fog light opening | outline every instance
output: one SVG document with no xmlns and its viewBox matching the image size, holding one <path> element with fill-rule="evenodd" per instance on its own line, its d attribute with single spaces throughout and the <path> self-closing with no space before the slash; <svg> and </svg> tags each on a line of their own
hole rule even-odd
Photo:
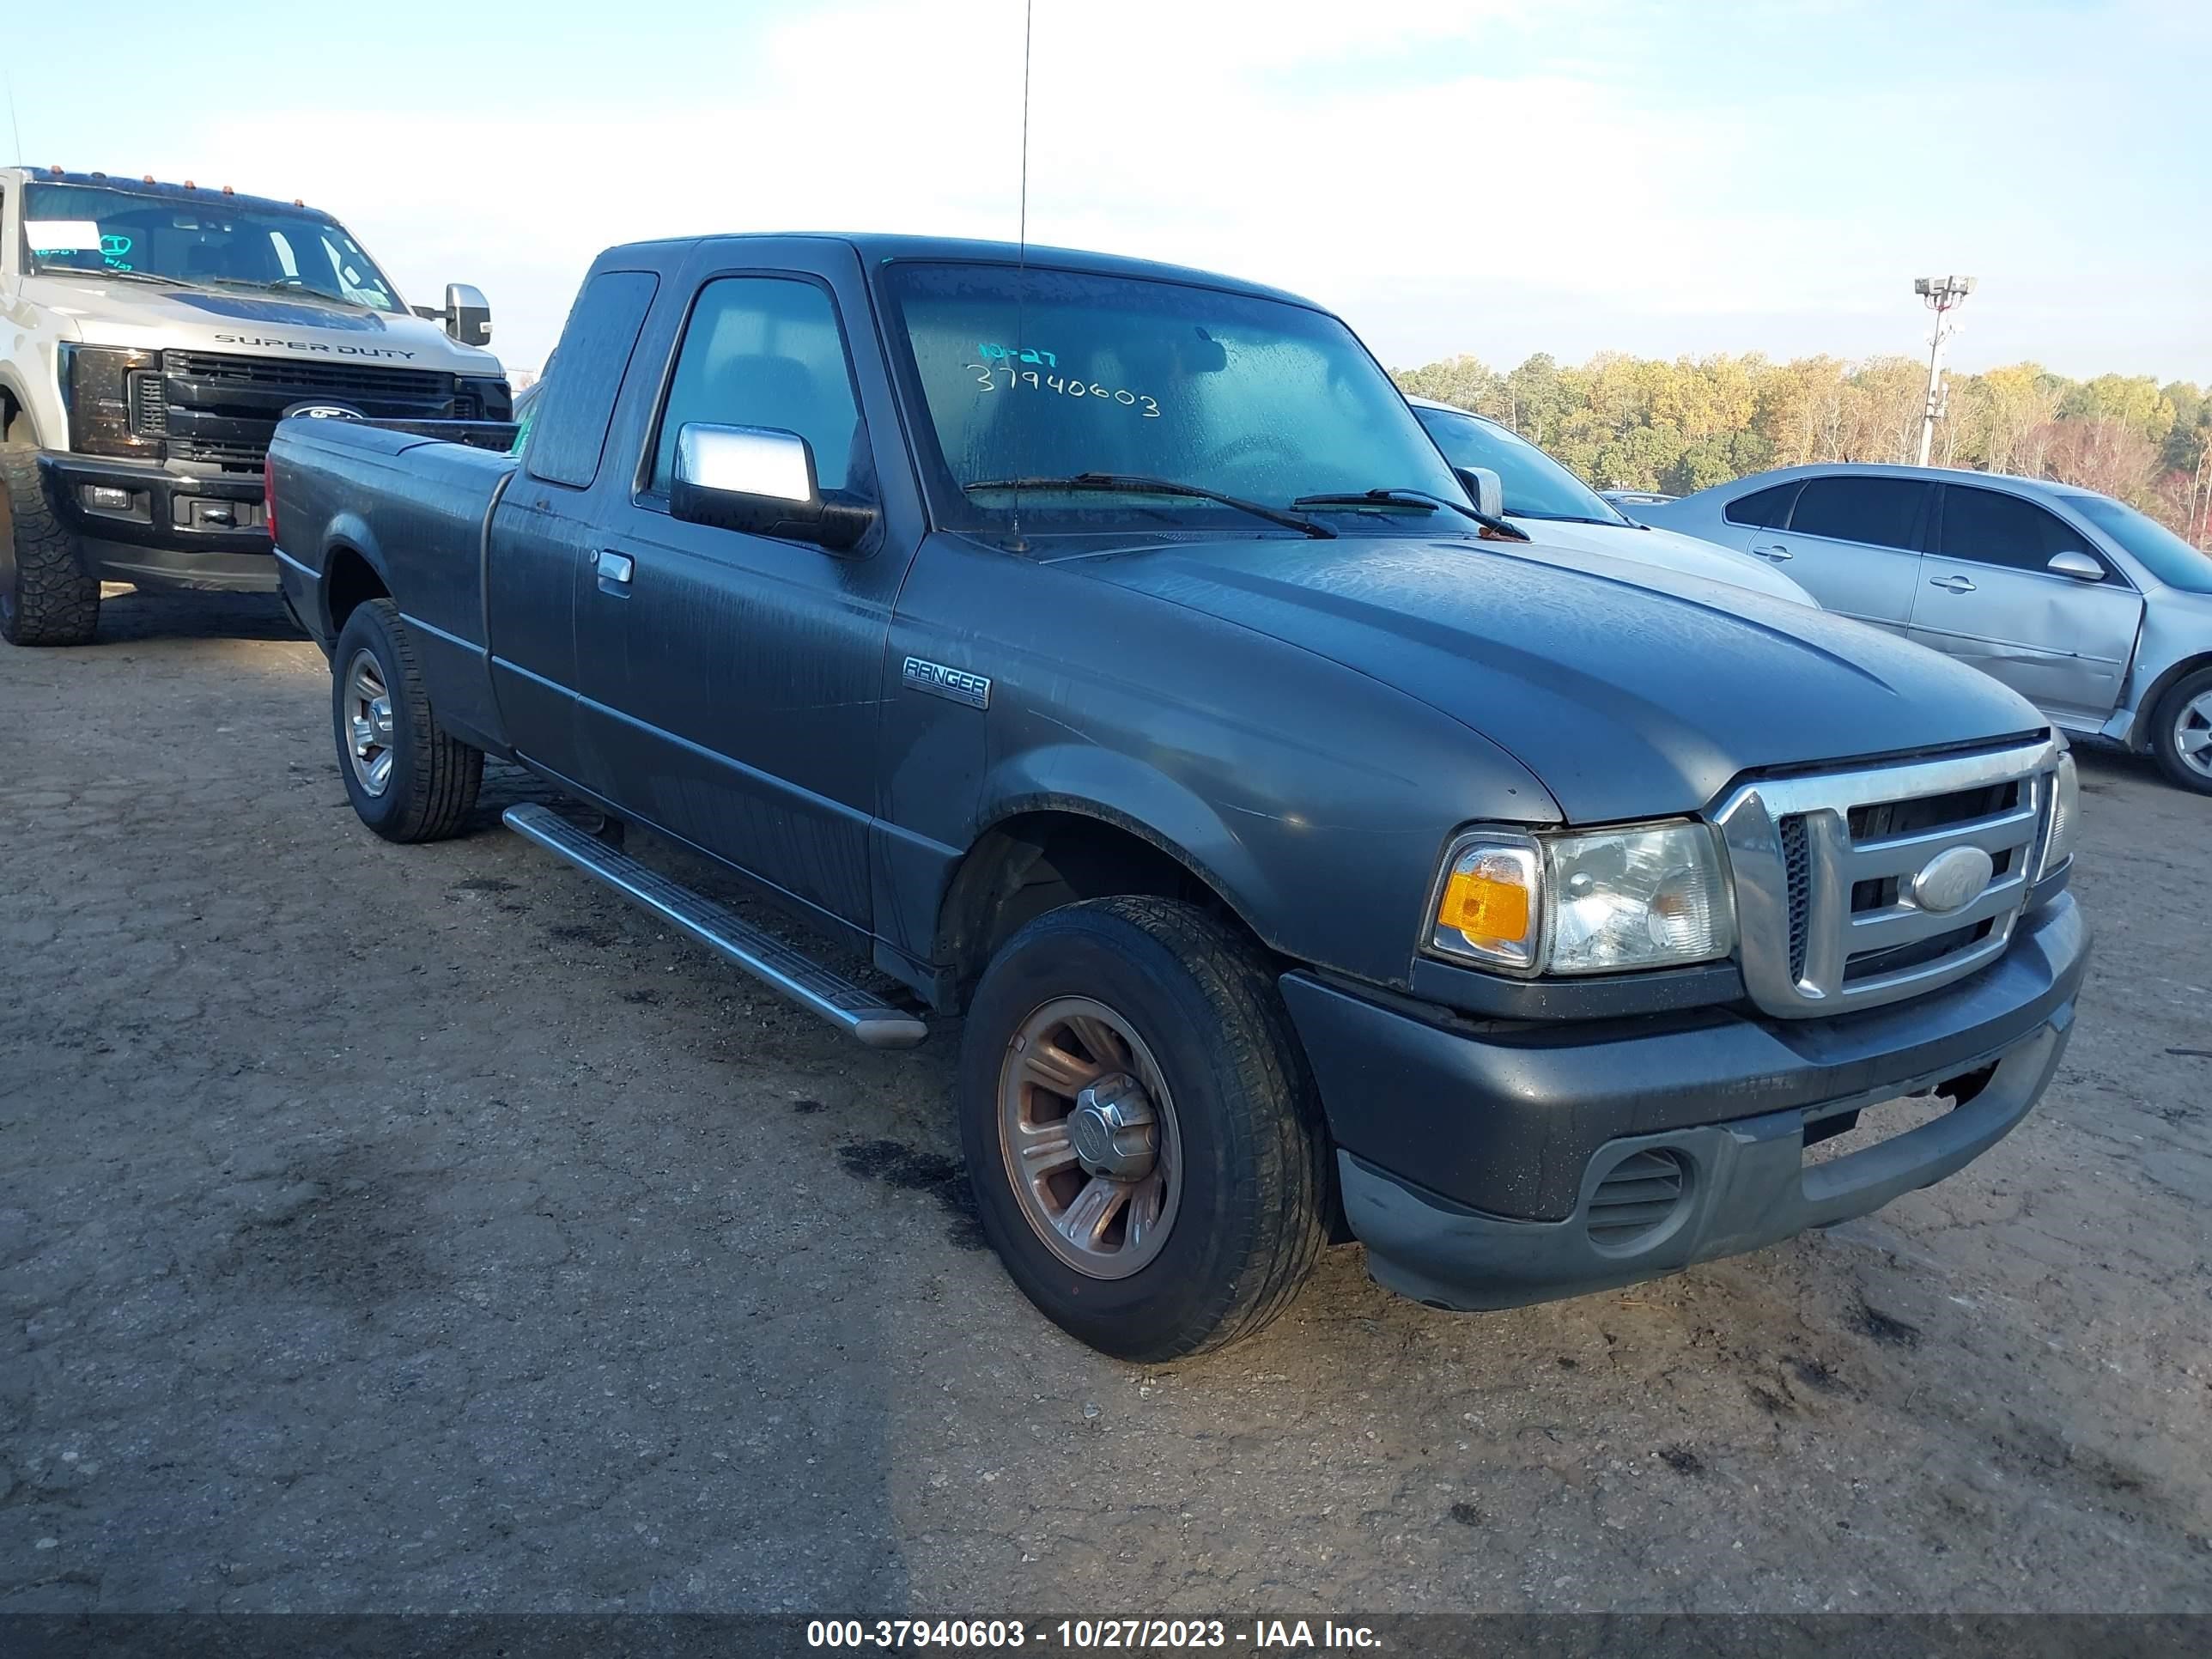
<svg viewBox="0 0 2212 1659">
<path fill-rule="evenodd" d="M 143 493 L 117 486 L 87 484 L 80 487 L 80 500 L 88 509 L 109 514 L 145 517 L 149 514 Z"/>
<path fill-rule="evenodd" d="M 1691 1185 L 1690 1170 L 1682 1157 L 1672 1148 L 1646 1147 L 1622 1155 L 1593 1188 L 1586 1209 L 1585 1225 L 1592 1245 L 1607 1255 L 1627 1255 L 1646 1249 L 1673 1232 L 1686 1210 Z"/>
</svg>

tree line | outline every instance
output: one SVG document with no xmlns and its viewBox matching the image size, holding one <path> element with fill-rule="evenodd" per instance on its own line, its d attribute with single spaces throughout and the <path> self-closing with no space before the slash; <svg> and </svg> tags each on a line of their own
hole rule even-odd
<svg viewBox="0 0 2212 1659">
<path fill-rule="evenodd" d="M 1401 389 L 1493 416 L 1547 451 L 1596 487 L 1686 494 L 1770 467 L 1822 461 L 1910 463 L 1917 459 L 1926 380 L 1925 363 L 1894 356 L 1849 362 L 1825 356 L 1776 362 L 1759 355 L 1661 361 L 1602 352 L 1580 366 L 1563 366 L 1540 352 L 1502 374 L 1468 355 L 1394 373 Z M 1948 374 L 1946 404 L 1929 456 L 1934 465 L 2051 478 L 2109 494 L 2148 512 L 2200 547 L 2212 548 L 2212 391 L 2189 382 L 2108 374 L 2077 381 L 2027 362 L 1974 374 Z"/>
</svg>

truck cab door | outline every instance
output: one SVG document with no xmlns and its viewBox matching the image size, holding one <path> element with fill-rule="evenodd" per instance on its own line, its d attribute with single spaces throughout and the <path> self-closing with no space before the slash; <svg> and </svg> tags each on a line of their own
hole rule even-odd
<svg viewBox="0 0 2212 1659">
<path fill-rule="evenodd" d="M 577 570 L 589 562 L 596 545 L 599 509 L 592 486 L 602 466 L 611 412 L 659 283 L 656 275 L 641 270 L 600 270 L 588 276 L 562 334 L 560 380 L 547 384 L 518 470 L 492 515 L 484 574 L 485 622 L 493 692 L 509 745 L 526 758 L 593 790 L 604 784 L 579 751 L 575 699 L 577 676 L 574 622 Z"/>
<path fill-rule="evenodd" d="M 1917 479 L 1854 473 L 1816 476 L 1803 482 L 1790 510 L 1787 527 L 1763 527 L 1744 543 L 1747 551 L 1774 564 L 1813 594 L 1824 608 L 1902 635 L 1909 627 L 1930 486 Z"/>
<path fill-rule="evenodd" d="M 635 472 L 627 499 L 610 501 L 593 560 L 579 573 L 576 630 L 582 745 L 605 765 L 615 805 L 835 919 L 866 931 L 872 922 L 871 873 L 886 650 L 892 607 L 921 536 L 921 510 L 905 466 L 889 388 L 872 355 L 851 351 L 851 337 L 872 346 L 870 315 L 857 256 L 840 244 L 793 245 L 787 262 L 772 245 L 746 245 L 735 267 L 728 247 L 708 243 L 695 260 L 692 297 L 659 398 L 638 402 L 619 441 Z M 677 520 L 668 506 L 677 434 L 692 422 L 783 428 L 808 440 L 822 489 L 878 509 L 877 524 L 853 551 Z"/>
<path fill-rule="evenodd" d="M 2000 489 L 1947 483 L 1942 488 L 1937 530 L 1923 567 L 1912 611 L 1911 638 L 1982 670 L 2007 684 L 2063 725 L 2080 728 L 2100 726 L 2118 704 L 2133 653 L 2143 607 L 2141 595 L 2089 536 L 2034 501 Z M 2094 580 L 2053 570 L 2051 560 L 2069 554 L 2092 561 L 2103 573 Z"/>
</svg>

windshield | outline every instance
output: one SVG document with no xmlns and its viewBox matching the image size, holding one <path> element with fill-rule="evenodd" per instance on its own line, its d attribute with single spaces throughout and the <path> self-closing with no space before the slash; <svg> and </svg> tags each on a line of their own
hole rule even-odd
<svg viewBox="0 0 2212 1659">
<path fill-rule="evenodd" d="M 2104 532 L 2143 564 L 2160 581 L 2177 589 L 2197 593 L 2212 593 L 2212 556 L 2197 549 L 2172 531 L 2134 508 L 2106 496 L 2085 493 L 2060 493 L 2057 499 Z"/>
<path fill-rule="evenodd" d="M 25 191 L 24 227 L 34 270 L 149 275 L 199 286 L 264 289 L 314 295 L 393 313 L 403 309 L 396 293 L 380 271 L 340 225 L 319 215 L 245 204 L 211 194 L 202 197 L 74 185 L 31 184 Z"/>
<path fill-rule="evenodd" d="M 1454 466 L 1486 468 L 1498 473 L 1502 483 L 1504 509 L 1509 515 L 1538 519 L 1582 520 L 1619 526 L 1630 522 L 1567 470 L 1539 448 L 1504 428 L 1459 410 L 1419 407 L 1413 411 Z"/>
<path fill-rule="evenodd" d="M 1171 282 L 998 264 L 893 263 L 885 278 L 910 359 L 900 367 L 927 413 L 937 453 L 927 456 L 943 522 L 994 533 L 1012 528 L 1013 493 L 991 483 L 1099 474 L 1149 477 L 1281 509 L 1300 496 L 1389 488 L 1430 492 L 1458 503 L 1466 495 L 1378 365 L 1340 321 L 1296 304 Z M 1025 486 L 1019 495 L 1019 526 L 1025 532 L 1197 529 L 1262 536 L 1286 533 L 1238 507 L 1194 497 L 1120 489 L 1057 491 Z M 1339 520 L 1364 514 L 1375 528 L 1456 535 L 1475 528 L 1457 514 L 1418 501 L 1389 506 L 1300 507 L 1301 514 Z"/>
</svg>

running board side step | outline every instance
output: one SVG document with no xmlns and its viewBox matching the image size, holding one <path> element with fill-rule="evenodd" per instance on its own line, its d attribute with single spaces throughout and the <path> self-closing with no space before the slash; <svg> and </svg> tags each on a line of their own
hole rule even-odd
<svg viewBox="0 0 2212 1659">
<path fill-rule="evenodd" d="M 882 1000 L 696 891 L 665 877 L 539 804 L 509 806 L 501 816 L 507 828 L 556 854 L 707 945 L 778 992 L 873 1048 L 909 1048 L 927 1035 L 926 1024 L 913 1014 L 884 1006 Z"/>
</svg>

